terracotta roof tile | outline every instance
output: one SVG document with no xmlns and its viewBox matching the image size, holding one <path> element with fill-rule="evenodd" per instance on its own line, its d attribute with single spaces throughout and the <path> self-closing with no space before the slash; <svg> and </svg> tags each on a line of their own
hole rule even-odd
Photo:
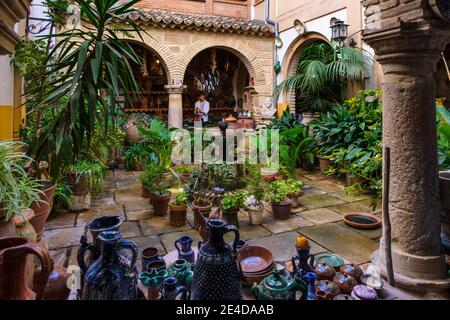
<svg viewBox="0 0 450 320">
<path fill-rule="evenodd" d="M 138 12 L 131 13 L 121 17 L 122 19 L 127 18 L 131 19 L 144 25 L 149 25 L 161 27 L 177 27 L 183 29 L 192 29 L 208 31 L 225 30 L 223 31 L 234 33 L 270 34 L 274 33 L 273 27 L 260 20 L 252 20 L 229 17 L 176 12 L 158 9 L 138 9 Z"/>
</svg>

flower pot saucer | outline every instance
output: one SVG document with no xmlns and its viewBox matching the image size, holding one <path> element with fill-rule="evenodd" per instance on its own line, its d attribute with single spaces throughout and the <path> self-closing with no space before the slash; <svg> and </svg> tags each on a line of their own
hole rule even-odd
<svg viewBox="0 0 450 320">
<path fill-rule="evenodd" d="M 368 230 L 371 229 L 375 229 L 381 226 L 381 219 L 378 217 L 374 215 L 366 213 L 346 213 L 343 217 L 346 224 L 358 229 Z"/>
</svg>

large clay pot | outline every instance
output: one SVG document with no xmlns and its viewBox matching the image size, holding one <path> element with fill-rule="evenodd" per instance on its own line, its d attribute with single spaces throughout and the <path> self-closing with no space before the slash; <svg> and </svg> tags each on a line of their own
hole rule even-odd
<svg viewBox="0 0 450 320">
<path fill-rule="evenodd" d="M 55 193 L 56 188 L 56 184 L 49 182 L 43 182 L 43 192 L 41 195 L 41 200 L 44 202 L 38 202 L 36 201 L 31 204 L 30 207 L 34 212 L 34 217 L 29 221 L 35 230 L 37 237 L 37 242 L 41 239 L 43 232 L 45 228 L 45 223 L 52 209 L 53 205 L 53 201 Z"/>
<path fill-rule="evenodd" d="M 291 204 L 290 200 L 286 200 L 278 203 L 271 202 L 272 208 L 272 212 L 275 219 L 284 220 L 288 220 L 291 216 Z"/>
<path fill-rule="evenodd" d="M 84 196 L 88 194 L 90 192 L 90 188 L 89 177 L 85 175 L 78 176 L 76 173 L 68 173 L 66 176 L 71 189 L 74 196 Z"/>
<path fill-rule="evenodd" d="M 155 215 L 159 216 L 163 216 L 167 214 L 169 207 L 169 203 L 172 195 L 169 191 L 167 195 L 161 195 L 151 194 L 150 197 L 151 204 L 153 205 L 153 211 Z"/>
<path fill-rule="evenodd" d="M 80 239 L 80 246 L 77 253 L 77 260 L 80 267 L 83 272 L 86 272 L 88 268 L 93 262 L 99 258 L 100 254 L 100 241 L 98 238 L 101 232 L 108 231 L 118 231 L 122 222 L 122 217 L 118 216 L 103 216 L 95 218 L 87 224 L 86 224 L 84 232 Z M 88 243 L 88 230 L 91 234 L 93 242 L 92 244 Z M 89 251 L 89 255 L 87 259 L 85 257 L 87 251 Z"/>
<path fill-rule="evenodd" d="M 322 173 L 325 173 L 326 170 L 331 167 L 331 162 L 330 160 L 325 158 L 319 157 L 319 161 L 320 169 Z"/>
<path fill-rule="evenodd" d="M 241 274 L 238 265 L 236 255 L 237 246 L 239 241 L 239 230 L 234 226 L 230 225 L 226 225 L 225 221 L 218 219 L 212 219 L 207 222 L 209 230 L 209 238 L 207 242 L 199 248 L 193 279 L 191 300 L 243 300 L 241 284 Z M 228 245 L 223 239 L 224 235 L 229 232 L 235 232 L 235 238 L 232 246 Z"/>
<path fill-rule="evenodd" d="M 28 239 L 23 237 L 5 237 L 0 239 L 0 300 L 40 300 L 44 298 L 45 290 L 51 270 L 51 260 L 48 250 L 42 245 L 32 242 Z M 34 292 L 28 287 L 26 273 L 27 275 L 27 255 L 31 254 L 37 256 L 41 265 L 41 273 L 37 280 L 36 291 Z"/>
<path fill-rule="evenodd" d="M 123 234 L 119 231 L 105 231 L 100 234 L 98 238 L 101 243 L 101 254 L 99 259 L 89 267 L 86 273 L 84 282 L 82 300 L 136 300 L 138 296 L 137 285 L 136 258 L 137 260 L 138 250 L 136 244 L 128 240 L 121 240 Z M 126 259 L 121 253 L 122 250 L 127 250 L 131 252 L 131 260 Z"/>
</svg>

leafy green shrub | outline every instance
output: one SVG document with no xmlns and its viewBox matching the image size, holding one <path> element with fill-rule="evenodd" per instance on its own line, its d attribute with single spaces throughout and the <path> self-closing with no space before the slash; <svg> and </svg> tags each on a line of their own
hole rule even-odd
<svg viewBox="0 0 450 320">
<path fill-rule="evenodd" d="M 168 195 L 168 185 L 165 183 L 164 178 L 165 169 L 163 165 L 154 162 L 150 162 L 144 171 L 140 174 L 139 179 L 143 184 L 146 189 L 151 193 L 157 195 Z"/>
<path fill-rule="evenodd" d="M 241 191 L 236 191 L 238 192 L 227 193 L 223 198 L 222 196 L 221 202 L 223 210 L 226 211 L 232 209 L 236 209 L 241 208 L 246 198 L 246 193 Z"/>
</svg>

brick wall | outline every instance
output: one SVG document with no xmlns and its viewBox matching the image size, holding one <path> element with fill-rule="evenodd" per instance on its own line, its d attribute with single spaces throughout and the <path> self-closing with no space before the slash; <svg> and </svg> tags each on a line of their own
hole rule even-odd
<svg viewBox="0 0 450 320">
<path fill-rule="evenodd" d="M 364 0 L 362 5 L 366 8 L 365 11 L 366 21 L 368 29 L 380 29 L 393 24 L 399 21 L 408 22 L 415 22 L 422 21 L 426 19 L 436 19 L 436 18 L 429 5 L 427 0 Z"/>
<path fill-rule="evenodd" d="M 227 16 L 241 18 L 250 18 L 249 10 L 251 2 L 251 0 L 143 0 L 136 6 L 151 9 L 161 9 L 173 11 L 182 12 L 201 14 Z"/>
</svg>

